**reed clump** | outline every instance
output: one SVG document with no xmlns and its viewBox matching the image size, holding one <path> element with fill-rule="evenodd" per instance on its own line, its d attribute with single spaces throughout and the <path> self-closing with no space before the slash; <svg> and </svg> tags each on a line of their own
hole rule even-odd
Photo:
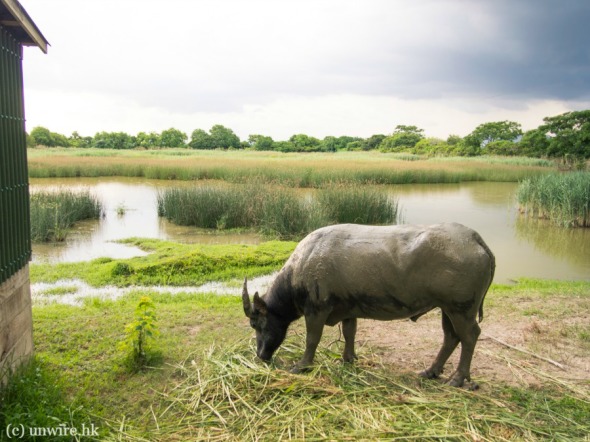
<svg viewBox="0 0 590 442">
<path fill-rule="evenodd" d="M 398 202 L 385 191 L 363 186 L 333 185 L 310 194 L 279 186 L 256 184 L 249 184 L 242 186 L 202 186 L 191 188 L 171 188 L 161 191 L 158 195 L 158 213 L 176 224 L 219 229 L 253 228 L 266 235 L 281 238 L 299 238 L 322 226 L 338 223 L 383 224 L 392 224 L 397 222 L 398 210 Z"/>
<path fill-rule="evenodd" d="M 554 224 L 564 227 L 590 227 L 590 172 L 570 172 L 568 173 L 556 173 L 529 178 L 522 181 L 519 186 L 517 196 L 520 211 L 530 216 L 549 219 Z"/>
<path fill-rule="evenodd" d="M 316 200 L 319 207 L 326 215 L 327 219 L 333 222 L 340 223 L 375 224 L 390 224 L 397 222 L 398 212 L 398 206 L 397 201 L 386 192 L 370 187 L 358 185 L 354 186 L 340 185 L 332 185 L 317 192 Z"/>
<path fill-rule="evenodd" d="M 44 191 L 33 193 L 30 198 L 31 240 L 37 242 L 63 241 L 67 238 L 68 230 L 78 221 L 88 219 L 98 219 L 102 212 L 102 206 L 99 200 L 87 190 L 77 192 L 69 190 L 60 190 L 56 192 Z"/>
</svg>

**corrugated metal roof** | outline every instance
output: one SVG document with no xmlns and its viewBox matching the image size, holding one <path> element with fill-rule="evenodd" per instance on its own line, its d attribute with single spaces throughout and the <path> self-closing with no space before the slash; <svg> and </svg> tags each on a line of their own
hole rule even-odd
<svg viewBox="0 0 590 442">
<path fill-rule="evenodd" d="M 37 46 L 45 53 L 47 53 L 48 42 L 21 4 L 16 0 L 0 0 L 0 25 L 7 30 L 23 45 L 28 46 Z"/>
</svg>

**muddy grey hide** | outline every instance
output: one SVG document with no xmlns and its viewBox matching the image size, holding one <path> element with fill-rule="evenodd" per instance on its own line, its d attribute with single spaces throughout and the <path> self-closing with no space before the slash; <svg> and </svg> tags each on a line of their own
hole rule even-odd
<svg viewBox="0 0 590 442">
<path fill-rule="evenodd" d="M 461 342 L 460 360 L 456 370 L 448 380 L 448 384 L 459 387 L 470 381 L 470 368 L 475 346 L 480 333 L 477 317 L 483 319 L 483 299 L 494 277 L 495 257 L 478 233 L 460 224 L 451 223 L 426 226 L 409 225 L 389 226 L 369 226 L 349 224 L 328 226 L 312 232 L 300 242 L 277 276 L 264 296 L 255 295 L 250 302 L 245 280 L 242 294 L 244 311 L 256 333 L 257 356 L 267 362 L 284 340 L 290 323 L 304 316 L 306 326 L 306 345 L 304 355 L 291 371 L 300 372 L 311 365 L 325 325 L 333 326 L 341 322 L 345 343 L 342 357 L 344 362 L 351 362 L 356 358 L 354 344 L 358 318 L 389 320 L 409 318 L 415 321 L 422 315 L 437 307 L 442 311 L 443 344 L 431 367 L 420 374 L 427 378 L 437 378 L 443 371 L 443 366 L 456 347 Z"/>
</svg>

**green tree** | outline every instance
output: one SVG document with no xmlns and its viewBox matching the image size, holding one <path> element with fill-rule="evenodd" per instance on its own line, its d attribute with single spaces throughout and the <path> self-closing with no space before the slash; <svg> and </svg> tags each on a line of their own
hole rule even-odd
<svg viewBox="0 0 590 442">
<path fill-rule="evenodd" d="M 70 143 L 67 136 L 55 132 L 51 132 L 50 130 L 42 126 L 38 126 L 33 128 L 30 134 L 29 133 L 28 145 L 33 146 L 37 146 L 39 145 L 49 147 L 69 147 Z"/>
<path fill-rule="evenodd" d="M 295 134 L 290 137 L 289 141 L 294 147 L 296 151 L 310 152 L 315 151 L 319 151 L 321 144 L 320 140 L 314 137 L 309 136 L 305 134 Z"/>
<path fill-rule="evenodd" d="M 556 116 L 543 118 L 545 123 L 539 127 L 540 131 L 548 136 L 549 140 L 546 152 L 548 156 L 554 156 L 584 158 L 590 158 L 590 110 L 568 112 Z"/>
<path fill-rule="evenodd" d="M 365 141 L 361 138 L 357 137 L 345 136 L 336 137 L 332 136 L 326 136 L 320 143 L 320 150 L 328 152 L 332 152 L 354 148 L 354 147 L 359 148 L 358 144 L 350 144 L 352 143 L 361 142 Z"/>
<path fill-rule="evenodd" d="M 26 146 L 29 148 L 36 147 L 36 145 L 35 141 L 28 132 L 27 134 L 26 132 Z"/>
<path fill-rule="evenodd" d="M 281 152 L 294 152 L 297 150 L 295 146 L 289 141 L 279 141 L 274 143 L 274 149 Z"/>
<path fill-rule="evenodd" d="M 187 135 L 183 132 L 179 130 L 174 128 L 170 128 L 161 132 L 159 143 L 159 147 L 169 147 L 171 148 L 184 147 L 187 139 Z"/>
<path fill-rule="evenodd" d="M 544 132 L 538 128 L 536 129 L 530 130 L 524 133 L 519 143 L 520 149 L 523 155 L 537 157 L 547 156 L 549 144 L 549 138 L 545 132 Z"/>
<path fill-rule="evenodd" d="M 345 135 L 336 138 L 336 150 L 360 149 L 360 145 L 357 143 L 365 140 L 359 137 L 354 137 Z"/>
<path fill-rule="evenodd" d="M 458 135 L 452 134 L 450 134 L 447 138 L 447 140 L 446 141 L 449 146 L 455 146 L 459 144 L 463 141 L 463 138 Z"/>
<path fill-rule="evenodd" d="M 321 150 L 327 152 L 333 152 L 337 151 L 337 138 L 333 136 L 326 136 L 321 142 Z"/>
<path fill-rule="evenodd" d="M 64 147 L 70 147 L 70 144 L 67 137 L 65 135 L 53 132 L 51 132 L 51 137 L 53 141 L 53 145 L 55 146 Z"/>
<path fill-rule="evenodd" d="M 467 148 L 471 148 L 473 152 L 477 152 L 477 149 L 483 149 L 489 143 L 497 141 L 510 141 L 515 142 L 523 134 L 520 123 L 505 120 L 507 121 L 490 122 L 481 124 L 475 128 L 473 132 L 466 136 L 463 141 Z"/>
<path fill-rule="evenodd" d="M 191 135 L 191 141 L 189 142 L 189 146 L 194 149 L 213 149 L 213 141 L 211 135 L 205 131 L 201 129 L 195 129 Z"/>
<path fill-rule="evenodd" d="M 123 132 L 104 132 L 104 131 L 96 134 L 93 139 L 92 146 L 98 148 L 121 149 L 132 149 L 136 147 L 136 139 L 128 134 Z"/>
<path fill-rule="evenodd" d="M 39 145 L 44 146 L 51 147 L 55 146 L 53 138 L 50 131 L 46 128 L 41 126 L 35 126 L 31 131 L 30 136 L 32 145 L 39 146 Z"/>
<path fill-rule="evenodd" d="M 386 137 L 385 135 L 381 134 L 374 134 L 366 140 L 366 149 L 364 150 L 371 150 L 378 149 L 383 141 Z"/>
<path fill-rule="evenodd" d="M 382 149 L 395 152 L 396 151 L 411 150 L 421 139 L 425 138 L 423 134 L 424 130 L 412 125 L 397 125 L 392 135 L 387 137 L 381 142 L 380 146 Z"/>
<path fill-rule="evenodd" d="M 210 134 L 213 148 L 225 148 L 223 149 L 232 148 L 239 149 L 241 145 L 239 137 L 230 129 L 218 124 L 213 126 L 210 130 Z"/>
<path fill-rule="evenodd" d="M 139 132 L 136 137 L 136 143 L 138 147 L 151 148 L 157 147 L 161 145 L 160 140 L 160 135 L 156 132 L 151 132 L 147 133 L 143 132 Z"/>
<path fill-rule="evenodd" d="M 263 151 L 269 151 L 274 150 L 274 140 L 270 136 L 258 135 L 255 134 L 248 137 L 248 145 L 256 150 Z"/>
<path fill-rule="evenodd" d="M 413 150 L 415 154 L 438 155 L 446 155 L 449 153 L 450 147 L 446 141 L 439 138 L 432 137 L 421 139 L 415 146 Z"/>
<path fill-rule="evenodd" d="M 485 150 L 487 154 L 499 155 L 510 156 L 516 156 L 522 154 L 520 144 L 512 141 L 506 140 L 499 140 L 497 141 L 493 141 L 489 143 L 485 146 Z"/>
<path fill-rule="evenodd" d="M 157 349 L 154 342 L 159 335 L 155 306 L 150 297 L 142 296 L 135 310 L 135 319 L 130 323 L 125 326 L 125 340 L 119 343 L 119 348 L 125 352 L 125 364 L 130 372 L 136 372 L 143 369 L 156 360 L 160 358 L 161 354 Z"/>
<path fill-rule="evenodd" d="M 366 147 L 366 141 L 362 139 L 358 140 L 352 141 L 347 144 L 347 150 L 354 151 L 362 151 L 367 150 Z"/>
<path fill-rule="evenodd" d="M 89 136 L 84 137 L 80 135 L 77 131 L 72 132 L 72 133 L 68 139 L 68 142 L 71 147 L 82 148 L 90 147 L 92 144 L 92 137 L 87 137 Z"/>
</svg>

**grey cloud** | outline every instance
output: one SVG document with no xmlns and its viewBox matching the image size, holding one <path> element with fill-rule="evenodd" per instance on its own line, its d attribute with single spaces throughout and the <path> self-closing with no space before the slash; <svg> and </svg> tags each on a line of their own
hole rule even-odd
<svg viewBox="0 0 590 442">
<path fill-rule="evenodd" d="M 425 47 L 416 61 L 415 70 L 411 68 L 406 72 L 410 96 L 431 95 L 436 92 L 422 88 L 420 84 L 436 77 L 446 89 L 445 93 L 509 97 L 514 96 L 526 98 L 571 100 L 576 99 L 586 99 L 590 97 L 590 54 L 588 22 L 590 22 L 590 2 L 583 0 L 567 1 L 533 1 L 489 2 L 488 12 L 497 23 L 495 35 L 475 46 L 467 43 L 478 39 L 478 35 L 469 35 L 470 29 L 456 29 L 466 46 L 458 45 L 447 52 L 438 52 L 436 47 Z M 461 26 L 455 21 L 454 26 Z"/>
<path fill-rule="evenodd" d="M 269 33 L 268 40 L 249 40 L 244 43 L 240 35 L 226 42 L 227 56 L 212 60 L 204 58 L 194 68 L 175 57 L 160 62 L 169 64 L 169 69 L 153 69 L 150 65 L 168 54 L 154 54 L 154 59 L 140 58 L 126 66 L 123 56 L 97 79 L 90 72 L 85 77 L 82 66 L 66 72 L 61 81 L 69 88 L 90 89 L 97 88 L 104 92 L 123 95 L 146 106 L 154 106 L 181 112 L 237 112 L 245 104 L 267 103 L 281 96 L 316 96 L 334 94 L 390 95 L 411 99 L 417 98 L 470 97 L 576 100 L 590 100 L 590 49 L 589 40 L 590 4 L 588 0 L 469 0 L 423 1 L 410 13 L 404 8 L 415 1 L 366 1 L 367 8 L 375 8 L 374 13 L 358 18 L 347 16 L 337 25 L 329 20 L 341 18 L 336 11 L 324 21 L 317 19 L 307 29 L 304 22 L 291 29 L 277 29 L 282 35 Z M 297 40 L 289 34 L 297 31 L 317 33 L 310 47 L 296 47 Z M 286 35 L 287 43 L 284 59 L 269 42 Z M 93 59 L 97 71 L 108 59 Z M 490 26 L 484 29 L 477 26 L 480 17 Z M 253 61 L 239 54 L 253 51 Z M 201 40 L 200 45 L 213 44 Z"/>
</svg>

